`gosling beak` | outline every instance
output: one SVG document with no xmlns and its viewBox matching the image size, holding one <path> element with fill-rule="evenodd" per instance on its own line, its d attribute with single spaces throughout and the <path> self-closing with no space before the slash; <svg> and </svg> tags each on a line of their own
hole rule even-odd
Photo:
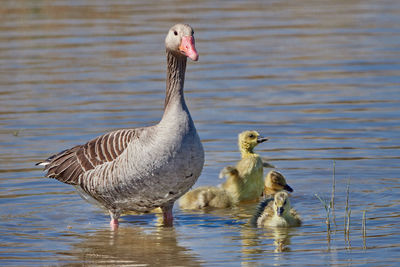
<svg viewBox="0 0 400 267">
<path fill-rule="evenodd" d="M 257 141 L 257 143 L 261 143 L 269 140 L 267 139 L 269 138 L 261 137 L 263 136 L 258 136 Z"/>
<path fill-rule="evenodd" d="M 277 207 L 277 214 L 278 216 L 282 216 L 283 212 L 284 212 L 284 208 L 283 207 L 279 207 L 278 209 Z"/>
<path fill-rule="evenodd" d="M 287 184 L 282 188 L 285 190 L 289 192 L 293 192 L 294 190 Z"/>
<path fill-rule="evenodd" d="M 194 61 L 197 61 L 199 57 L 195 47 L 195 41 L 193 36 L 183 36 L 180 44 L 179 49 L 182 53 Z"/>
</svg>

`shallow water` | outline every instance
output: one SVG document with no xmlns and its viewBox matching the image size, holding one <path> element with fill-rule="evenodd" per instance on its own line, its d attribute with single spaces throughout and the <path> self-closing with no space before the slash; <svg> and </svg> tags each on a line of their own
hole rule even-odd
<svg viewBox="0 0 400 267">
<path fill-rule="evenodd" d="M 395 265 L 400 259 L 400 196 L 399 187 L 400 133 L 400 1 L 380 1 L 202 1 L 198 3 L 183 1 L 27 1 L 3 1 L 0 10 L 0 265 L 127 265 L 200 266 L 233 265 Z M 157 122 L 162 114 L 165 82 L 165 61 L 163 41 L 169 26 L 184 20 L 194 27 L 200 61 L 188 63 L 185 87 L 185 95 L 206 152 L 206 165 L 196 185 L 217 185 L 223 181 L 217 178 L 220 169 L 238 160 L 237 133 L 252 128 L 271 139 L 256 150 L 284 174 L 293 188 L 292 203 L 305 221 L 302 227 L 284 231 L 251 228 L 246 223 L 254 210 L 254 204 L 227 210 L 186 212 L 174 207 L 175 227 L 160 228 L 158 214 L 123 216 L 118 232 L 109 231 L 109 216 L 97 207 L 83 201 L 71 186 L 43 177 L 43 172 L 33 164 L 52 154 L 114 129 L 149 125 Z M 335 203 L 330 238 L 325 223 L 325 210 L 314 193 L 328 200 L 331 196 L 334 161 L 336 182 Z M 344 235 L 344 214 L 347 184 L 349 179 L 351 217 L 349 238 Z M 362 239 L 361 222 L 364 209 L 366 213 L 367 237 Z"/>
</svg>

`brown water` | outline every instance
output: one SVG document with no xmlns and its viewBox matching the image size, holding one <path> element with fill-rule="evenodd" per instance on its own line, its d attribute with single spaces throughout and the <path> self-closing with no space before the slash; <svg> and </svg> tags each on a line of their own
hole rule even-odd
<svg viewBox="0 0 400 267">
<path fill-rule="evenodd" d="M 395 0 L 373 1 L 202 1 L 194 3 L 187 1 L 94 1 L 6 1 L 0 6 L 0 265 L 94 265 L 139 266 L 294 265 L 396 265 L 400 258 L 400 194 L 399 190 L 400 134 L 400 2 Z M 159 227 L 157 214 L 123 216 L 118 232 L 109 231 L 109 216 L 97 207 L 83 201 L 71 186 L 43 177 L 43 172 L 33 164 L 52 154 L 114 129 L 149 125 L 157 122 L 162 114 L 165 82 L 165 59 L 163 41 L 169 26 L 182 21 L 194 26 L 200 60 L 188 64 L 185 95 L 206 151 L 206 165 L 196 185 L 216 185 L 222 182 L 216 178 L 221 168 L 238 160 L 237 133 L 251 128 L 270 138 L 270 142 L 260 145 L 257 151 L 285 175 L 293 188 L 292 203 L 305 221 L 302 227 L 285 231 L 250 228 L 246 223 L 254 210 L 254 205 L 220 211 L 186 212 L 174 208 L 176 222 L 173 228 Z M 314 194 L 330 199 L 334 160 L 336 164 L 335 206 L 330 239 L 327 235 L 324 208 Z M 350 237 L 344 236 L 344 214 L 347 182 L 350 177 Z M 363 239 L 360 222 L 366 209 L 367 237 Z M 284 244 L 289 251 L 279 252 L 280 244 Z"/>
</svg>

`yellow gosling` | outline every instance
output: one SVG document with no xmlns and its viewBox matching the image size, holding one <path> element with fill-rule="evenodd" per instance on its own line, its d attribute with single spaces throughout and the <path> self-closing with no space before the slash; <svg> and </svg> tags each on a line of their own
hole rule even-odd
<svg viewBox="0 0 400 267">
<path fill-rule="evenodd" d="M 263 191 L 264 186 L 263 175 L 263 163 L 261 158 L 258 154 L 254 153 L 254 148 L 261 143 L 269 139 L 260 136 L 258 132 L 254 131 L 245 131 L 240 133 L 238 139 L 238 143 L 241 154 L 241 159 L 235 167 L 228 166 L 223 169 L 220 174 L 220 178 L 224 177 L 228 178 L 222 186 L 231 197 L 235 204 L 245 202 L 258 201 Z"/>
<path fill-rule="evenodd" d="M 179 203 L 181 209 L 202 209 L 207 207 L 216 208 L 226 208 L 244 202 L 258 201 L 264 189 L 263 172 L 263 163 L 260 156 L 254 153 L 254 147 L 269 139 L 261 137 L 256 131 L 246 131 L 239 134 L 238 141 L 242 159 L 237 163 L 236 167 L 228 166 L 221 170 L 220 174 L 220 178 L 227 177 L 226 182 L 220 187 L 205 186 L 197 188 L 188 192 L 180 198 Z"/>
<path fill-rule="evenodd" d="M 204 187 L 199 187 L 195 189 L 188 192 L 179 199 L 180 208 L 185 209 L 201 209 L 209 207 L 214 208 L 227 208 L 233 205 L 232 199 L 226 192 L 223 188 L 216 187 L 210 186 L 202 186 Z"/>
<path fill-rule="evenodd" d="M 282 191 L 275 194 L 274 199 L 267 199 L 260 204 L 259 209 L 263 204 L 265 205 L 264 210 L 258 212 L 259 216 L 256 215 L 257 226 L 262 227 L 293 227 L 301 225 L 301 220 L 295 209 L 291 208 L 288 193 Z"/>
<path fill-rule="evenodd" d="M 267 198 L 272 197 L 278 192 L 285 190 L 289 192 L 293 192 L 293 189 L 286 183 L 286 179 L 285 178 L 280 172 L 276 171 L 273 170 L 268 173 L 265 178 L 264 189 L 263 195 Z"/>
</svg>

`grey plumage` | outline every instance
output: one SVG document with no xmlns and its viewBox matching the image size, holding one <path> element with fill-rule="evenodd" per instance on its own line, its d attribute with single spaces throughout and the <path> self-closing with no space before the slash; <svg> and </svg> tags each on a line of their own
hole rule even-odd
<svg viewBox="0 0 400 267">
<path fill-rule="evenodd" d="M 204 162 L 204 151 L 192 119 L 184 99 L 183 92 L 187 55 L 175 43 L 174 38 L 191 38 L 194 47 L 193 31 L 189 25 L 179 24 L 171 28 L 166 38 L 167 56 L 167 84 L 164 114 L 160 122 L 154 126 L 114 131 L 95 138 L 83 145 L 79 145 L 50 157 L 38 165 L 44 165 L 47 172 L 47 177 L 54 178 L 62 182 L 73 185 L 81 192 L 93 198 L 109 210 L 112 219 L 117 219 L 123 211 L 148 211 L 159 206 L 171 212 L 174 201 L 190 189 L 200 175 Z M 193 47 L 189 57 L 197 61 L 198 54 Z"/>
</svg>

